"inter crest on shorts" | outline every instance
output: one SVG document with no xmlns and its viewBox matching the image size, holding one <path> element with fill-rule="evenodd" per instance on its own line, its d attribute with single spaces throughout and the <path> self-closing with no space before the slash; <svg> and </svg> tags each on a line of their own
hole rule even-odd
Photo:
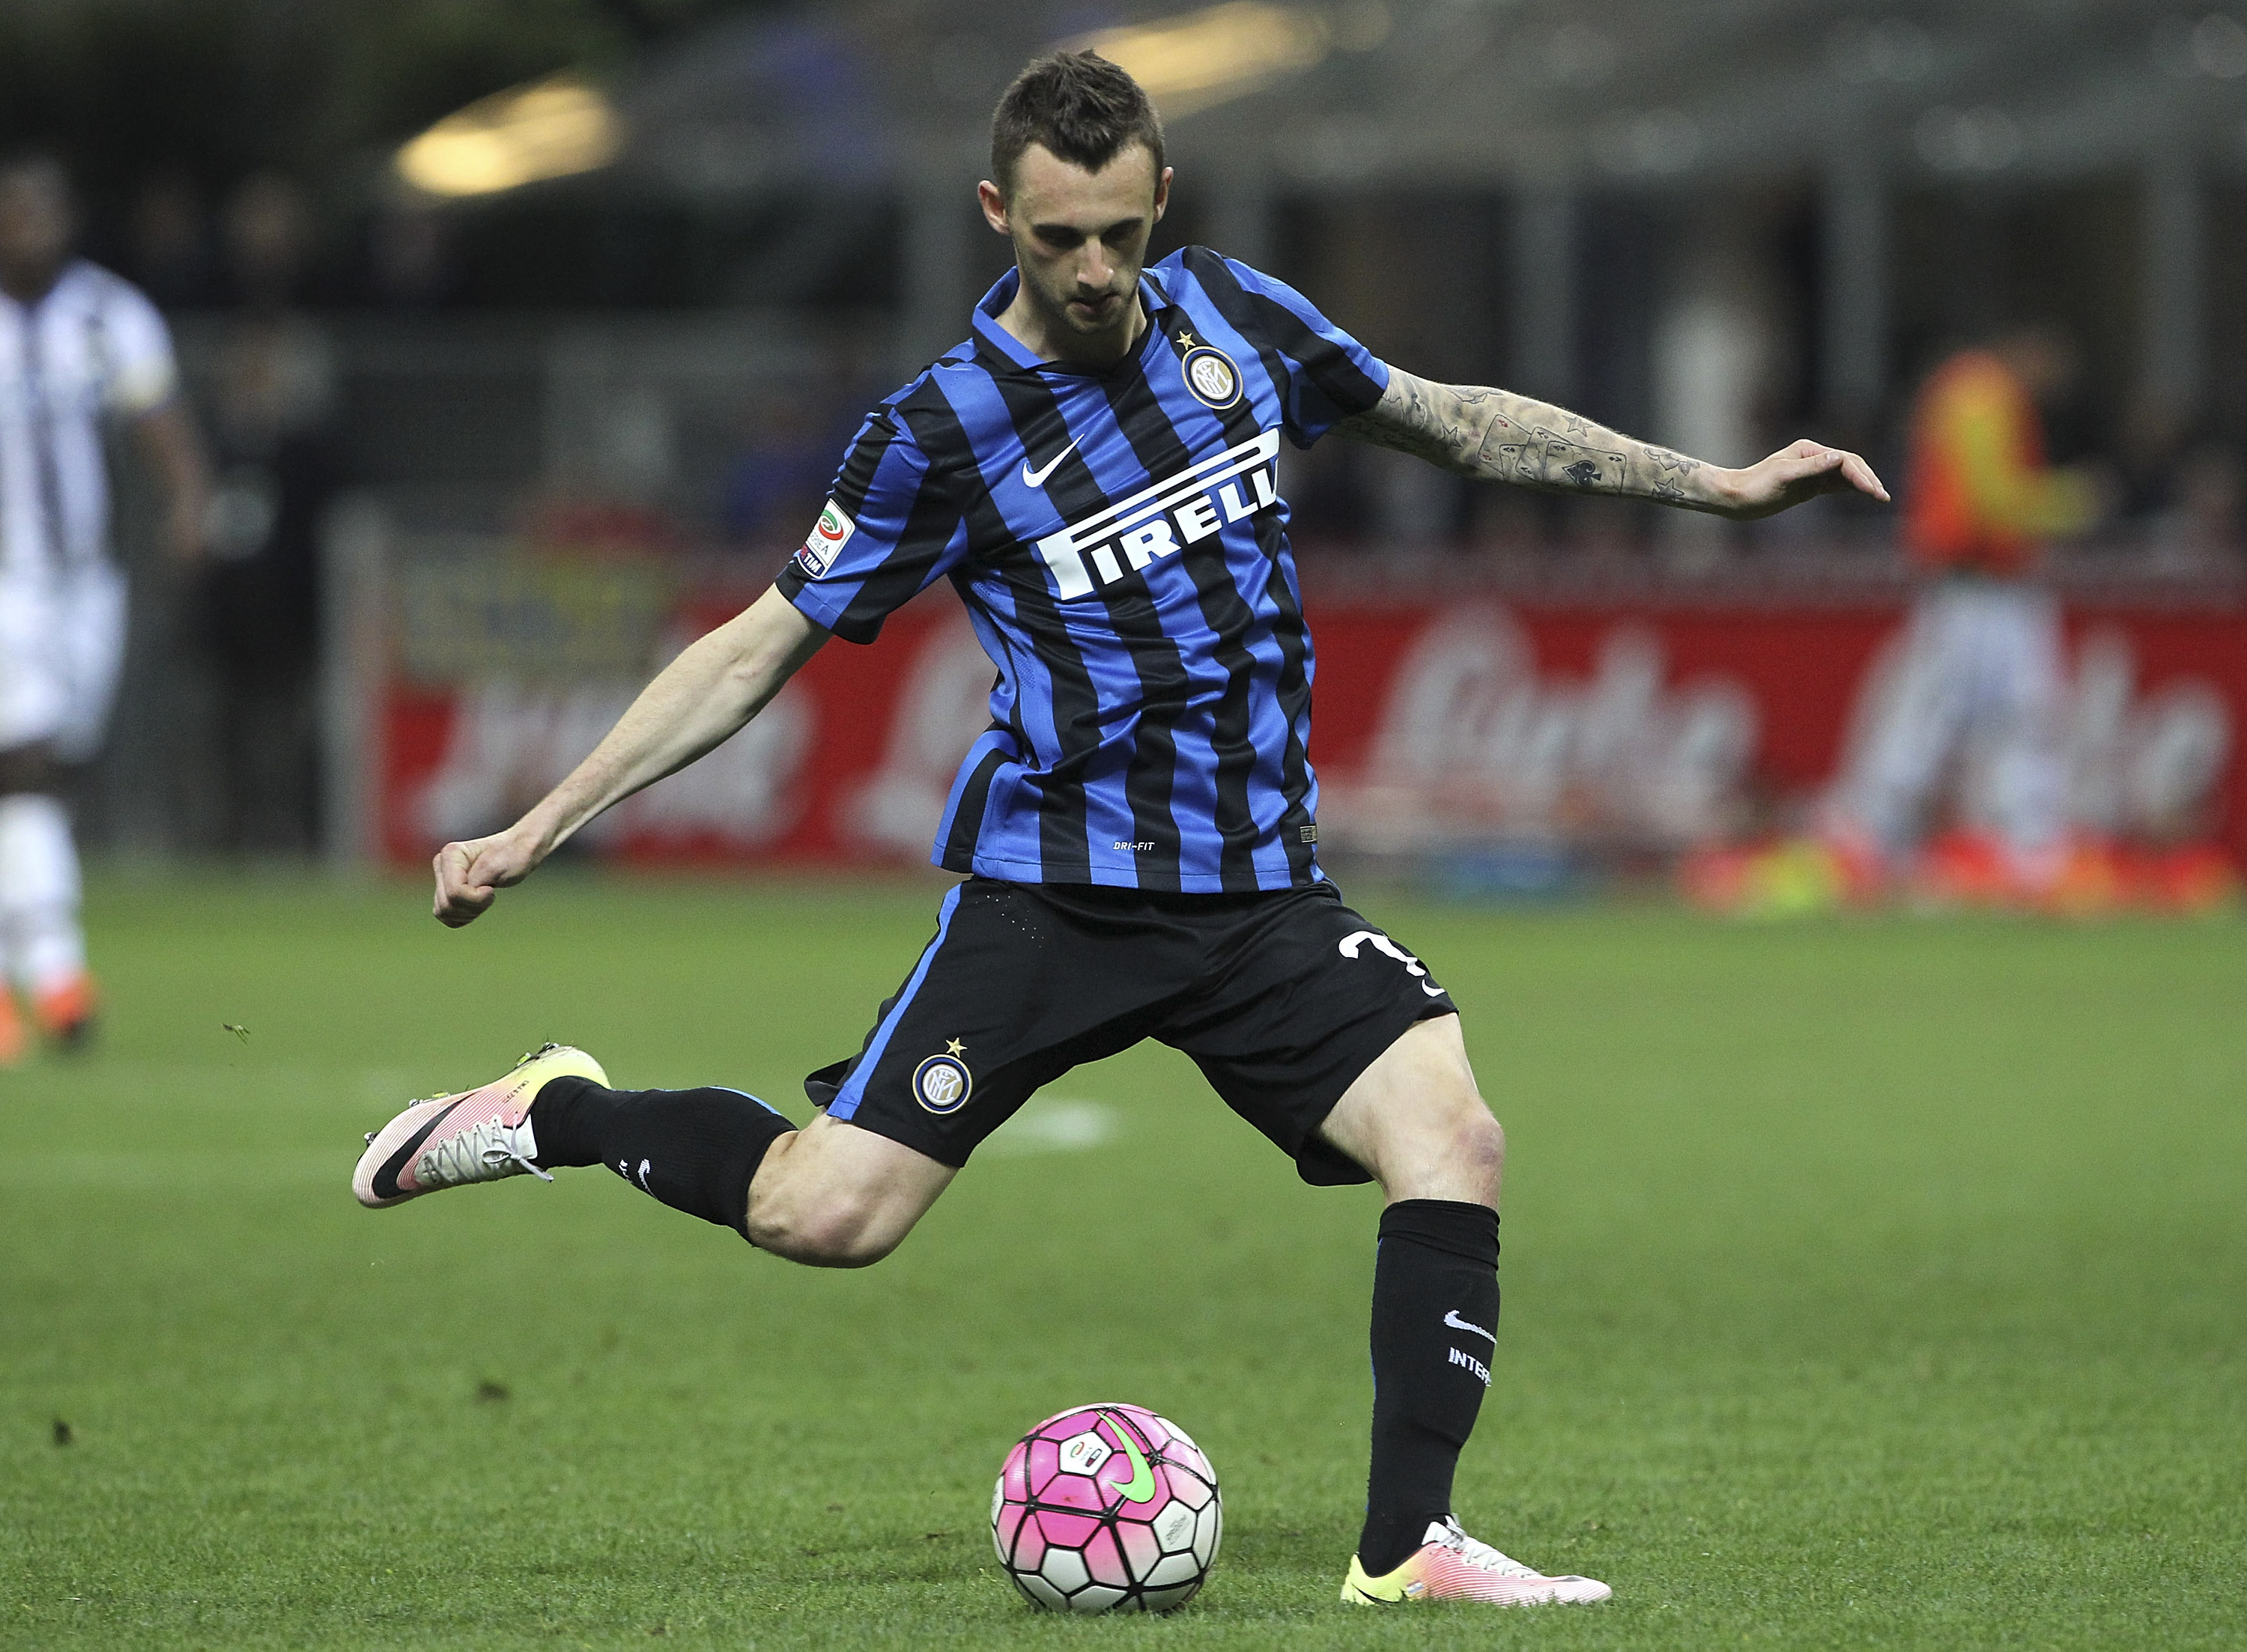
<svg viewBox="0 0 2247 1652">
<path fill-rule="evenodd" d="M 1199 345 L 1186 351 L 1180 358 L 1181 371 L 1187 387 L 1200 401 L 1215 409 L 1228 407 L 1240 399 L 1243 384 L 1237 366 L 1225 352 L 1209 345 Z"/>
<path fill-rule="evenodd" d="M 965 1104 L 972 1092 L 973 1078 L 963 1062 L 954 1054 L 939 1054 L 925 1059 L 915 1070 L 912 1082 L 913 1095 L 922 1108 L 933 1114 L 949 1115 Z"/>
</svg>

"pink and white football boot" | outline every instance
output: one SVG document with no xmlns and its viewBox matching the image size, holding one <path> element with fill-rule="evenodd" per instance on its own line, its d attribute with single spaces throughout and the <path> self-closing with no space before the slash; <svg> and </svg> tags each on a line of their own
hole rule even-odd
<svg viewBox="0 0 2247 1652">
<path fill-rule="evenodd" d="M 1379 1578 L 1369 1576 L 1354 1555 L 1340 1596 L 1344 1604 L 1389 1605 L 1423 1601 L 1457 1600 L 1504 1606 L 1592 1603 L 1608 1600 L 1613 1592 L 1606 1583 L 1576 1575 L 1547 1576 L 1465 1534 L 1453 1517 L 1428 1526 L 1423 1546 L 1395 1570 Z"/>
<path fill-rule="evenodd" d="M 538 1150 L 529 1112 L 542 1087 L 562 1075 L 583 1077 L 606 1087 L 606 1073 L 594 1057 L 572 1047 L 550 1043 L 526 1056 L 505 1076 L 474 1090 L 413 1102 L 380 1130 L 370 1134 L 353 1177 L 353 1193 L 366 1207 L 381 1209 L 442 1188 L 529 1173 L 549 1181 L 553 1178 L 533 1162 Z"/>
</svg>

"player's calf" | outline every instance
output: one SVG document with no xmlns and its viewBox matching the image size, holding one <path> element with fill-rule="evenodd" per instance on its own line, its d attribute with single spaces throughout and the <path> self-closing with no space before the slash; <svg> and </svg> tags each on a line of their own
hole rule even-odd
<svg viewBox="0 0 2247 1652">
<path fill-rule="evenodd" d="M 548 1166 L 604 1164 L 614 1173 L 663 1204 L 748 1237 L 747 1215 L 750 1184 L 771 1149 L 795 1135 L 795 1125 L 757 1097 L 728 1088 L 632 1091 L 608 1089 L 605 1082 L 573 1079 L 555 1085 L 539 1106 L 540 1164 Z"/>
<path fill-rule="evenodd" d="M 902 1233 L 891 1233 L 870 1203 L 861 1200 L 820 1208 L 758 1201 L 752 1193 L 746 1237 L 759 1248 L 805 1266 L 844 1268 L 867 1267 L 886 1257 L 902 1239 Z"/>
<path fill-rule="evenodd" d="M 759 1247 L 807 1266 L 861 1268 L 881 1259 L 896 1248 L 956 1173 L 952 1167 L 877 1133 L 823 1116 L 802 1130 L 775 1145 L 749 1188 L 747 1237 Z"/>
<path fill-rule="evenodd" d="M 36 780 L 51 785 L 54 772 L 42 745 L 0 752 L 0 925 L 9 970 L 23 986 L 38 1025 L 53 1048 L 66 1051 L 83 1049 L 91 1040 L 99 994 L 85 965 L 85 942 L 79 922 L 80 877 L 68 809 L 58 795 L 27 788 Z"/>
</svg>

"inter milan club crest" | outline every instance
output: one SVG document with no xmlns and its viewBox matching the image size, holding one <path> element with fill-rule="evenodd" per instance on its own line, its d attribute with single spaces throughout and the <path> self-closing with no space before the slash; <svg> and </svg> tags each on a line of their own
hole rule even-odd
<svg viewBox="0 0 2247 1652">
<path fill-rule="evenodd" d="M 964 1048 L 958 1040 L 947 1041 L 947 1052 L 926 1057 L 915 1070 L 912 1084 L 913 1094 L 923 1109 L 938 1115 L 949 1115 L 965 1104 L 972 1092 L 973 1078 L 962 1058 Z"/>
<path fill-rule="evenodd" d="M 1208 345 L 1197 345 L 1185 352 L 1180 358 L 1182 374 L 1189 391 L 1207 406 L 1219 410 L 1240 400 L 1242 386 L 1240 375 L 1234 363 L 1224 352 Z"/>
</svg>

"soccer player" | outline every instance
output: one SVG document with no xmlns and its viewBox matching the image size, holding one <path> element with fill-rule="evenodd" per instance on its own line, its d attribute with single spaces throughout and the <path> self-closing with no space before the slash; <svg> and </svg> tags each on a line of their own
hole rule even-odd
<svg viewBox="0 0 2247 1652">
<path fill-rule="evenodd" d="M 167 549 L 184 559 L 199 552 L 208 490 L 196 435 L 180 402 L 169 336 L 154 307 L 124 279 L 70 253 L 76 216 L 68 178 L 58 160 L 41 151 L 0 154 L 0 1064 L 22 1058 L 29 1041 L 9 987 L 23 991 L 48 1037 L 67 1048 L 85 1040 L 97 1004 L 79 920 L 79 873 L 68 814 L 59 794 L 64 771 L 95 754 L 114 692 L 124 645 L 125 580 L 111 557 L 102 421 L 113 416 L 131 425 L 167 495 Z"/>
<path fill-rule="evenodd" d="M 1949 358 L 1929 377 L 1915 402 L 1902 518 L 1905 548 L 1929 584 L 1913 603 L 1894 670 L 1870 683 L 1863 727 L 1828 803 L 1824 835 L 1846 876 L 1837 883 L 1872 893 L 1909 867 L 1944 774 L 1963 749 L 1981 761 L 1991 864 L 1954 892 L 2032 905 L 2058 895 L 2069 869 L 2065 665 L 2059 604 L 2032 577 L 2046 540 L 2086 529 L 2099 516 L 2099 487 L 2089 474 L 2047 467 L 2039 403 L 2059 397 L 2074 379 L 2075 351 L 2064 333 L 2032 323 Z"/>
<path fill-rule="evenodd" d="M 990 726 L 968 751 L 939 824 L 935 862 L 966 877 L 941 899 L 935 933 L 855 1055 L 807 1079 L 823 1114 L 802 1129 L 737 1090 L 618 1091 L 584 1052 L 551 1045 L 482 1089 L 414 1104 L 370 1138 L 353 1185 L 369 1206 L 519 1173 L 602 1163 L 655 1198 L 811 1266 L 868 1266 L 894 1249 L 986 1137 L 1044 1082 L 1151 1036 L 1189 1054 L 1226 1102 L 1292 1157 L 1305 1182 L 1383 1185 L 1371 1335 L 1376 1385 L 1368 1511 L 1345 1601 L 1594 1601 L 1610 1591 L 1595 1580 L 1543 1576 L 1465 1534 L 1451 1513 L 1452 1473 L 1486 1389 L 1497 1320 L 1501 1130 L 1477 1092 L 1451 1000 L 1417 957 L 1346 905 L 1317 863 L 1316 787 L 1306 757 L 1313 661 L 1273 465 L 1282 436 L 1305 446 L 1333 430 L 1422 455 L 1472 476 L 1754 516 L 1826 491 L 1880 485 L 1856 456 L 1802 441 L 1743 472 L 1694 462 L 1501 390 L 1445 386 L 1384 365 L 1285 284 L 1199 247 L 1142 269 L 1171 184 L 1156 112 L 1125 72 L 1092 54 L 1057 54 L 1030 64 L 999 103 L 982 210 L 1018 261 L 974 309 L 971 336 L 873 410 L 847 455 L 816 527 L 771 590 L 666 667 L 584 764 L 510 829 L 436 856 L 436 916 L 466 925 L 598 812 L 708 751 L 742 726 L 830 636 L 871 644 L 889 612 L 939 577 L 950 579 L 997 667 Z"/>
</svg>

